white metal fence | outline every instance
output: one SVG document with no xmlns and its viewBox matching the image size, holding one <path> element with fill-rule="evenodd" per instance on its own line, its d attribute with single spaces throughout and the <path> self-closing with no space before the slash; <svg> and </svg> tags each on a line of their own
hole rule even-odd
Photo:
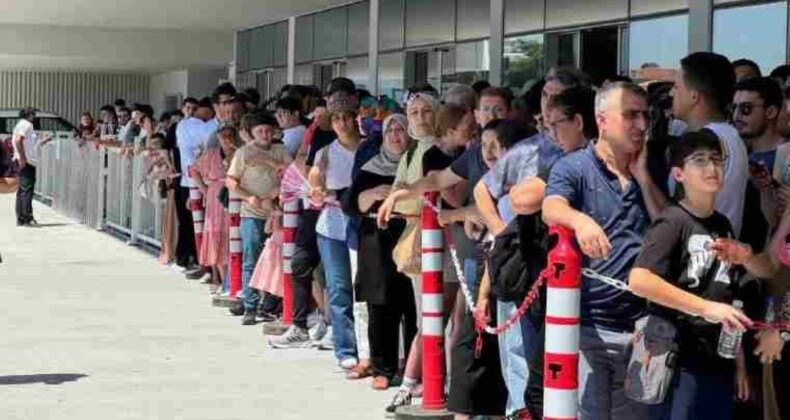
<svg viewBox="0 0 790 420">
<path fill-rule="evenodd" d="M 164 206 L 162 200 L 142 197 L 138 187 L 144 179 L 149 164 L 148 157 L 121 153 L 119 149 L 100 148 L 93 142 L 80 142 L 67 133 L 58 133 L 55 140 L 42 147 L 39 154 L 36 194 L 57 211 L 87 226 L 98 229 L 111 229 L 128 237 L 131 243 L 143 242 L 156 247 L 161 247 L 161 229 Z"/>
</svg>

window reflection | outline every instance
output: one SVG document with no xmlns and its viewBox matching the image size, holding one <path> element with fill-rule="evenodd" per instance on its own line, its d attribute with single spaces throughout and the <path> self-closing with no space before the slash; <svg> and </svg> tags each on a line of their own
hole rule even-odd
<svg viewBox="0 0 790 420">
<path fill-rule="evenodd" d="M 746 58 L 750 59 L 758 63 L 765 74 L 777 66 L 785 62 L 787 29 L 787 2 L 779 2 L 752 6 L 721 9 L 714 11 L 713 32 L 713 47 L 714 51 L 727 56 L 731 60 Z"/>
<path fill-rule="evenodd" d="M 506 38 L 504 44 L 504 85 L 519 94 L 526 90 L 534 83 L 542 78 L 544 73 L 545 60 L 544 53 L 544 39 L 543 35 L 537 34 Z"/>
<path fill-rule="evenodd" d="M 367 55 L 363 57 L 349 58 L 345 65 L 345 77 L 349 78 L 356 84 L 358 88 L 367 88 L 368 74 L 368 60 Z"/>
<path fill-rule="evenodd" d="M 401 95 L 403 91 L 404 77 L 404 56 L 402 52 L 383 54 L 379 56 L 379 89 L 380 93 L 397 100 L 401 100 Z"/>
<path fill-rule="evenodd" d="M 663 68 L 677 68 L 681 59 L 688 53 L 688 14 L 653 19 L 633 21 L 630 25 L 629 34 L 629 68 L 632 72 L 637 71 L 645 64 L 653 63 Z"/>
</svg>

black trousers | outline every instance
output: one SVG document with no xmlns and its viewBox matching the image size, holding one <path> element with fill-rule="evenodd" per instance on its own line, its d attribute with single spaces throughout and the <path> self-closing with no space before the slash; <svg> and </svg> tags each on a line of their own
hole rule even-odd
<svg viewBox="0 0 790 420">
<path fill-rule="evenodd" d="M 384 376 L 391 380 L 399 372 L 399 329 L 403 321 L 404 352 L 407 360 L 411 344 L 417 332 L 416 317 L 416 308 L 413 288 L 409 277 L 399 275 L 387 283 L 387 295 L 385 304 L 368 304 L 369 317 L 368 334 L 370 349 L 371 363 L 375 376 Z"/>
<path fill-rule="evenodd" d="M 197 261 L 197 254 L 195 242 L 195 237 L 193 221 L 191 212 L 187 207 L 187 203 L 189 199 L 189 188 L 178 185 L 175 188 L 175 195 L 176 211 L 178 223 L 178 230 L 176 250 L 176 263 L 180 266 L 185 267 Z M 174 182 L 180 182 L 178 179 Z"/>
<path fill-rule="evenodd" d="M 320 210 L 305 209 L 299 216 L 294 251 L 291 261 L 293 293 L 293 323 L 298 327 L 307 328 L 307 318 L 310 311 L 309 305 L 312 288 L 313 271 L 320 262 L 320 256 L 317 245 L 317 235 L 315 229 Z"/>
<path fill-rule="evenodd" d="M 36 167 L 28 164 L 19 172 L 19 186 L 16 197 L 16 214 L 18 223 L 27 223 L 33 220 L 33 207 L 32 203 L 34 196 L 34 192 L 36 180 Z"/>
</svg>

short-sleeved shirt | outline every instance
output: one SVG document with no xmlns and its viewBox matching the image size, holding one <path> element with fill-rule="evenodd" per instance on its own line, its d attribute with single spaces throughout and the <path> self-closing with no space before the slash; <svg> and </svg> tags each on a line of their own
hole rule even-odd
<svg viewBox="0 0 790 420">
<path fill-rule="evenodd" d="M 270 194 L 279 187 L 280 180 L 275 169 L 268 165 L 249 165 L 247 161 L 258 156 L 265 155 L 274 160 L 284 162 L 288 159 L 287 151 L 282 144 L 272 144 L 267 151 L 253 144 L 247 144 L 236 151 L 228 170 L 228 176 L 238 180 L 242 189 L 251 194 L 258 197 L 263 197 Z M 260 219 L 268 217 L 268 212 L 252 208 L 244 201 L 241 207 L 241 216 Z"/>
<path fill-rule="evenodd" d="M 475 142 L 470 146 L 451 164 L 450 169 L 454 174 L 468 182 L 470 188 L 474 188 L 477 183 L 482 179 L 489 169 L 483 158 L 482 150 L 482 146 L 480 142 Z M 470 203 L 474 202 L 473 194 L 470 194 Z"/>
<path fill-rule="evenodd" d="M 298 126 L 283 130 L 283 134 L 282 141 L 292 159 L 295 158 L 302 144 L 302 143 L 306 129 L 303 125 L 298 125 Z"/>
<path fill-rule="evenodd" d="M 422 166 L 424 153 L 433 146 L 433 143 L 428 141 L 419 141 L 414 149 L 407 151 L 407 154 L 400 160 L 395 179 L 394 185 L 398 186 L 409 185 L 421 179 L 424 175 Z M 422 198 L 401 200 L 395 206 L 395 212 L 407 215 L 416 215 L 420 214 L 422 205 Z"/>
<path fill-rule="evenodd" d="M 37 135 L 35 132 L 33 124 L 29 121 L 25 119 L 20 119 L 13 130 L 12 141 L 19 137 L 23 137 L 23 146 L 26 159 L 31 165 L 35 165 L 37 162 L 37 151 L 36 147 L 37 139 Z M 19 160 L 20 154 L 14 141 L 14 160 Z"/>
<path fill-rule="evenodd" d="M 464 149 L 460 149 L 447 154 L 437 146 L 433 146 L 424 153 L 423 158 L 423 175 L 427 176 L 430 172 L 441 171 L 447 168 L 460 156 Z M 442 208 L 447 209 L 453 209 L 454 207 L 442 200 Z"/>
<path fill-rule="evenodd" d="M 673 285 L 706 300 L 730 304 L 733 299 L 731 265 L 721 262 L 710 248 L 716 238 L 732 238 L 732 230 L 728 219 L 718 211 L 706 218 L 696 217 L 678 204 L 669 207 L 652 223 L 634 267 L 646 269 Z M 696 317 L 650 302 L 649 312 L 674 323 L 678 331 L 679 365 L 684 369 L 702 373 L 724 373 L 733 371 L 733 362 L 717 356 L 717 347 L 722 325 L 709 323 L 700 317 Z"/>
<path fill-rule="evenodd" d="M 602 275 L 625 281 L 640 250 L 643 237 L 649 225 L 649 215 L 638 183 L 632 179 L 624 190 L 618 178 L 596 154 L 593 141 L 584 148 L 571 153 L 560 159 L 552 168 L 545 194 L 547 198 L 554 196 L 564 198 L 572 208 L 591 217 L 605 232 L 613 249 L 606 260 L 583 257 L 583 267 L 591 269 Z M 617 331 L 633 331 L 634 322 L 644 313 L 645 301 L 628 292 L 620 290 L 602 282 L 584 276 L 582 283 L 581 321 L 583 325 L 589 325 Z"/>
<path fill-rule="evenodd" d="M 483 177 L 483 181 L 494 199 L 499 199 L 508 193 L 511 187 L 527 179 L 538 176 L 542 168 L 550 168 L 562 155 L 562 150 L 542 132 L 519 142 L 511 148 L 499 159 L 491 170 Z"/>
<path fill-rule="evenodd" d="M 323 208 L 316 224 L 316 232 L 327 238 L 338 240 L 345 240 L 349 219 L 340 206 L 336 204 L 343 190 L 351 186 L 352 182 L 352 174 L 355 152 L 344 147 L 336 140 L 318 152 L 316 156 L 316 162 L 321 162 L 325 153 L 328 157 L 325 178 L 326 189 L 335 194 L 336 203 L 326 204 Z"/>
</svg>

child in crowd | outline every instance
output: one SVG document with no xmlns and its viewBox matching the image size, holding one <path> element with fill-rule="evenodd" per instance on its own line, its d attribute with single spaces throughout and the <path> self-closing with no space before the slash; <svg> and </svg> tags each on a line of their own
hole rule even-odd
<svg viewBox="0 0 790 420">
<path fill-rule="evenodd" d="M 682 197 L 678 203 L 665 209 L 652 224 L 629 278 L 630 287 L 633 292 L 648 299 L 651 303 L 648 317 L 660 317 L 676 327 L 677 367 L 670 388 L 662 403 L 651 407 L 651 418 L 677 420 L 706 418 L 731 419 L 736 366 L 738 375 L 738 394 L 743 396 L 746 378 L 742 353 L 735 361 L 717 355 L 717 347 L 722 328 L 728 331 L 741 330 L 752 323 L 743 313 L 730 304 L 737 298 L 738 291 L 731 275 L 731 265 L 718 257 L 713 243 L 718 239 L 730 238 L 734 235 L 729 220 L 715 209 L 716 195 L 721 190 L 724 179 L 723 169 L 724 159 L 721 143 L 713 133 L 702 131 L 686 134 L 670 148 L 671 175 L 682 187 Z"/>
<path fill-rule="evenodd" d="M 242 265 L 243 299 L 244 317 L 242 321 L 243 325 L 254 325 L 256 321 L 256 311 L 261 295 L 249 286 L 250 279 L 267 237 L 265 230 L 266 223 L 274 208 L 274 202 L 279 193 L 279 180 L 278 169 L 287 165 L 291 160 L 283 144 L 271 144 L 277 129 L 276 119 L 267 112 L 259 112 L 252 115 L 248 119 L 251 141 L 236 151 L 228 171 L 226 184 L 229 190 L 239 195 L 243 201 L 241 209 Z"/>
</svg>

